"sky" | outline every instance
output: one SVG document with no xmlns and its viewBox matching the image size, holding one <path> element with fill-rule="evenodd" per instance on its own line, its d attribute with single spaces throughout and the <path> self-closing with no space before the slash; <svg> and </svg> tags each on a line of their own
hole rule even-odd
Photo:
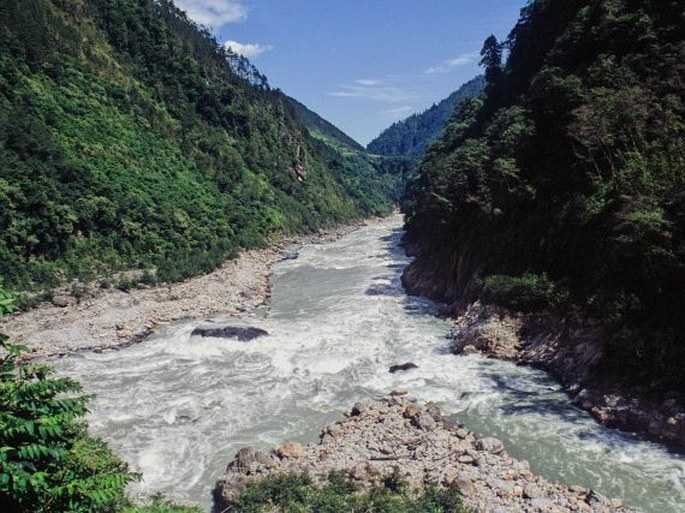
<svg viewBox="0 0 685 513">
<path fill-rule="evenodd" d="M 478 65 L 483 42 L 491 33 L 503 40 L 513 27 L 526 0 L 174 0 L 195 21 L 209 28 L 219 42 L 248 57 L 258 69 L 268 77 L 269 84 L 300 101 L 364 145 L 393 123 L 437 103 L 481 71 Z"/>
</svg>

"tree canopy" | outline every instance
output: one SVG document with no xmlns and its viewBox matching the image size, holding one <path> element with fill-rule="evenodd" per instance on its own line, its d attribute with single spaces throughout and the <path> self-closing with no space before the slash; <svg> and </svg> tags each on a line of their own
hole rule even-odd
<svg viewBox="0 0 685 513">
<path fill-rule="evenodd" d="M 416 265 L 442 276 L 436 295 L 444 297 L 476 297 L 482 278 L 498 276 L 530 282 L 533 275 L 567 293 L 567 312 L 576 310 L 604 320 L 606 354 L 604 370 L 665 387 L 683 389 L 685 368 L 684 319 L 680 312 L 685 311 L 685 107 L 685 12 L 678 1 L 620 0 L 539 0 L 528 3 L 504 44 L 510 53 L 494 88 L 491 71 L 498 67 L 497 41 L 488 37 L 482 54 L 489 85 L 484 95 L 460 106 L 448 122 L 442 139 L 430 148 L 407 200 L 407 240 L 421 251 Z M 504 279 L 490 280 L 501 288 Z"/>
</svg>

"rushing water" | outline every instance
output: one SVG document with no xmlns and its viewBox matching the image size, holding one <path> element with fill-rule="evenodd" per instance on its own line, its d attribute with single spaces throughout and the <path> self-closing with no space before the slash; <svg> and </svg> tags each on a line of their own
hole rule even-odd
<svg viewBox="0 0 685 513">
<path fill-rule="evenodd" d="M 425 300 L 404 296 L 398 278 L 407 260 L 397 246 L 400 220 L 396 218 L 356 231 L 333 243 L 303 247 L 297 259 L 281 262 L 274 268 L 272 301 L 268 309 L 253 312 L 240 319 L 223 317 L 171 326 L 149 341 L 117 352 L 79 354 L 55 362 L 61 370 L 81 380 L 87 392 L 97 394 L 90 421 L 93 431 L 107 440 L 145 476 L 137 492 L 163 491 L 176 499 L 210 506 L 212 485 L 236 451 L 246 445 L 267 448 L 287 440 L 316 441 L 322 424 L 336 418 L 355 402 L 380 397 L 395 388 L 405 388 L 422 400 L 437 400 L 449 418 L 483 434 L 501 438 L 512 455 L 530 461 L 532 470 L 549 478 L 593 488 L 640 511 L 662 513 L 685 511 L 685 457 L 669 453 L 664 448 L 597 425 L 587 414 L 571 405 L 558 386 L 542 372 L 476 356 L 456 357 L 448 352 L 447 324 L 434 316 L 436 306 Z M 254 325 L 271 333 L 250 343 L 189 336 L 196 325 Z M 411 361 L 420 367 L 405 373 L 389 374 L 388 366 Z"/>
</svg>

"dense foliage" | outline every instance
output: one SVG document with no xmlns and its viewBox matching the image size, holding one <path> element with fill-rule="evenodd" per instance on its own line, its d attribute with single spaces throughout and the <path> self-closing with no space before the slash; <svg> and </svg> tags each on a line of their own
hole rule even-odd
<svg viewBox="0 0 685 513">
<path fill-rule="evenodd" d="M 363 151 L 364 149 L 361 145 L 334 125 L 323 118 L 293 98 L 288 97 L 288 102 L 293 111 L 295 118 L 312 132 L 317 132 L 337 142 L 354 150 Z"/>
<path fill-rule="evenodd" d="M 46 512 L 114 512 L 124 501 L 124 491 L 127 484 L 136 478 L 103 442 L 89 436 L 81 419 L 85 415 L 89 397 L 77 394 L 80 390 L 79 384 L 68 378 L 55 377 L 51 368 L 44 364 L 23 363 L 19 358 L 21 347 L 11 344 L 5 335 L 0 334 L 0 510 L 5 511 Z M 12 295 L 0 288 L 0 296 L 5 298 L 0 315 L 12 309 Z"/>
<path fill-rule="evenodd" d="M 382 155 L 419 156 L 424 154 L 429 143 L 439 138 L 442 134 L 444 127 L 455 108 L 462 101 L 477 96 L 482 92 L 485 85 L 484 76 L 478 76 L 463 85 L 449 96 L 421 113 L 413 115 L 401 121 L 395 123 L 385 130 L 376 138 L 368 144 L 367 149 L 370 153 Z"/>
<path fill-rule="evenodd" d="M 90 397 L 80 394 L 80 384 L 69 378 L 55 376 L 52 368 L 45 364 L 28 363 L 20 357 L 23 347 L 10 343 L 7 336 L 0 333 L 0 511 L 34 513 L 115 513 L 121 511 L 128 513 L 198 513 L 198 509 L 176 506 L 156 496 L 148 506 L 133 505 L 125 496 L 126 485 L 140 477 L 129 471 L 127 464 L 117 457 L 104 442 L 89 435 L 84 418 Z M 4 290 L 0 282 L 0 316 L 13 311 L 14 295 Z"/>
<path fill-rule="evenodd" d="M 407 206 L 408 240 L 422 253 L 416 265 L 440 270 L 442 292 L 473 296 L 482 282 L 501 299 L 518 286 L 533 285 L 532 276 L 546 277 L 540 293 L 551 290 L 562 291 L 587 314 L 603 319 L 606 327 L 606 354 L 604 370 L 651 384 L 655 388 L 683 389 L 685 382 L 685 218 L 685 11 L 680 1 L 622 0 L 537 0 L 529 3 L 506 41 L 487 40 L 482 53 L 487 79 L 486 94 L 460 106 L 448 123 L 443 138 L 429 149 L 418 180 L 413 184 Z M 494 279 L 479 282 L 478 278 L 498 274 Z M 505 63 L 501 62 L 504 48 L 510 53 Z"/>
<path fill-rule="evenodd" d="M 356 189 L 349 191 L 344 180 L 330 170 L 315 141 L 296 117 L 288 98 L 269 87 L 265 78 L 245 59 L 229 52 L 167 0 L 6 0 L 0 3 L 0 273 L 12 287 L 25 289 L 55 284 L 75 276 L 87 277 L 113 269 L 157 267 L 161 279 L 175 279 L 212 268 L 241 248 L 261 245 L 281 234 L 313 230 L 334 222 L 390 211 L 392 204 L 370 172 L 356 177 L 353 170 L 346 170 Z M 363 196 L 366 190 L 380 191 L 370 200 Z"/>
<path fill-rule="evenodd" d="M 331 473 L 322 485 L 315 485 L 308 474 L 287 474 L 265 479 L 249 486 L 236 500 L 230 511 L 239 513 L 293 512 L 306 513 L 311 512 L 352 513 L 356 512 L 393 513 L 464 513 L 468 511 L 462 504 L 461 494 L 456 487 L 444 488 L 430 486 L 421 491 L 413 490 L 405 483 L 401 481 L 396 473 L 387 478 L 384 483 L 373 487 L 368 491 L 360 492 L 353 482 L 341 473 Z"/>
</svg>

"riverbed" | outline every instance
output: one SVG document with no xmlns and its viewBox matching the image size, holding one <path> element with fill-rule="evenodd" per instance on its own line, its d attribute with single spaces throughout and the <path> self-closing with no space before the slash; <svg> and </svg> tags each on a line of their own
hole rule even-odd
<svg viewBox="0 0 685 513">
<path fill-rule="evenodd" d="M 265 449 L 289 440 L 315 442 L 321 427 L 358 401 L 370 400 L 402 387 L 423 401 L 437 401 L 448 418 L 486 436 L 499 437 L 513 456 L 530 461 L 531 470 L 550 479 L 591 488 L 610 497 L 618 497 L 637 511 L 667 513 L 680 511 L 685 501 L 685 458 L 660 446 L 598 425 L 589 415 L 572 405 L 557 383 L 539 371 L 477 356 L 456 357 L 448 351 L 449 324 L 436 316 L 440 305 L 404 294 L 398 278 L 408 261 L 397 244 L 401 235 L 401 219 L 396 216 L 381 223 L 361 228 L 334 242 L 301 247 L 298 258 L 277 263 L 272 270 L 272 297 L 268 307 L 252 309 L 239 316 L 221 316 L 172 324 L 141 344 L 114 351 L 77 353 L 54 362 L 59 370 L 81 380 L 87 393 L 97 394 L 89 420 L 93 432 L 105 439 L 145 477 L 132 493 L 161 491 L 180 501 L 210 506 L 212 485 L 236 451 L 247 445 Z M 270 335 L 248 342 L 190 336 L 196 326 L 254 326 L 268 331 Z M 390 375 L 389 366 L 413 361 L 419 368 Z"/>
</svg>

